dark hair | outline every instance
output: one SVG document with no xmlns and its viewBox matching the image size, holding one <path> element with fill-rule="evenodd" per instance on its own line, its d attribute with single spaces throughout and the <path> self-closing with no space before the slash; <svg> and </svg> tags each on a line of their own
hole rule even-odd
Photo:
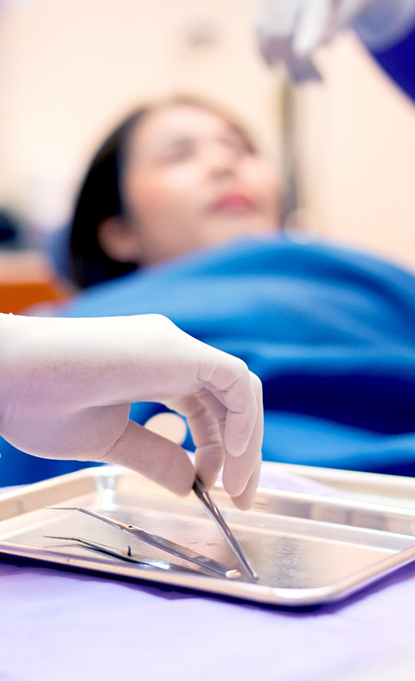
<svg viewBox="0 0 415 681">
<path fill-rule="evenodd" d="M 149 109 L 143 108 L 129 116 L 110 134 L 92 160 L 79 192 L 71 225 L 70 242 L 71 261 L 73 274 L 76 283 L 82 287 L 87 287 L 100 282 L 119 277 L 136 269 L 136 264 L 117 262 L 106 254 L 99 244 L 97 234 L 99 225 L 108 217 L 123 214 L 120 192 L 120 177 L 124 154 L 135 126 L 149 113 Z"/>
<path fill-rule="evenodd" d="M 137 269 L 137 263 L 119 262 L 107 255 L 101 247 L 97 235 L 99 226 L 106 218 L 123 214 L 124 210 L 122 203 L 120 181 L 132 134 L 147 116 L 158 110 L 186 104 L 211 111 L 224 117 L 243 138 L 252 154 L 257 152 L 256 147 L 243 127 L 222 108 L 194 97 L 179 97 L 167 99 L 139 109 L 131 114 L 110 134 L 94 157 L 83 181 L 79 192 L 70 229 L 70 246 L 71 264 L 74 280 L 82 288 L 125 275 Z"/>
</svg>

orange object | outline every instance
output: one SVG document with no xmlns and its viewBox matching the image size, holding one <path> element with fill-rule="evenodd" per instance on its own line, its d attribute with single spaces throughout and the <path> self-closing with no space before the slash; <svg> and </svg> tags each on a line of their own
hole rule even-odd
<svg viewBox="0 0 415 681">
<path fill-rule="evenodd" d="M 59 278 L 48 260 L 42 253 L 36 252 L 0 252 L 0 313 L 20 313 L 33 305 L 44 302 L 60 302 L 70 297 L 74 290 Z"/>
</svg>

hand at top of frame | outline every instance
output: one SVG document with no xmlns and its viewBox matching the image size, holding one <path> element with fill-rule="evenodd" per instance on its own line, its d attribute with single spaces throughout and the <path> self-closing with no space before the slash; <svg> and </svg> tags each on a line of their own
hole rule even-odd
<svg viewBox="0 0 415 681">
<path fill-rule="evenodd" d="M 211 487 L 223 463 L 223 485 L 238 507 L 247 508 L 252 504 L 259 476 L 263 427 L 262 392 L 260 381 L 242 361 L 203 343 L 183 332 L 165 317 L 158 315 L 81 319 L 46 318 L 0 315 L 0 433 L 15 446 L 31 454 L 41 457 L 117 463 L 133 469 L 179 494 L 186 494 L 190 491 L 196 471 L 207 487 Z M 184 450 L 178 445 L 129 420 L 130 403 L 141 401 L 156 401 L 186 417 L 196 446 L 195 468 Z"/>
<path fill-rule="evenodd" d="M 318 47 L 331 41 L 339 31 L 352 27 L 356 28 L 370 48 L 382 48 L 399 36 L 407 24 L 413 17 L 415 4 L 413 0 L 265 0 L 260 12 L 257 29 L 260 49 L 266 62 L 271 66 L 280 62 L 285 63 L 294 82 L 321 78 L 312 61 L 312 55 Z"/>
</svg>

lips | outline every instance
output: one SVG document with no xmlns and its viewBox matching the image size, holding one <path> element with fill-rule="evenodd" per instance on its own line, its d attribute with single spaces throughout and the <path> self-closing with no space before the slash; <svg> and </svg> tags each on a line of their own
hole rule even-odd
<svg viewBox="0 0 415 681">
<path fill-rule="evenodd" d="M 231 193 L 233 194 L 228 194 L 220 198 L 212 204 L 212 208 L 214 212 L 240 212 L 249 211 L 253 210 L 255 206 L 253 201 L 249 198 L 243 194 Z"/>
</svg>

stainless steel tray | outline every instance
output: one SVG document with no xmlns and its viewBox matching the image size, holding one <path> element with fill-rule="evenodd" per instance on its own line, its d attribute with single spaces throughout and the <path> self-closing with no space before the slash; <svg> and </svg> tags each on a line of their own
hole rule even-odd
<svg viewBox="0 0 415 681">
<path fill-rule="evenodd" d="M 180 568 L 189 565 L 171 556 L 167 559 L 176 563 L 177 569 L 167 572 L 130 563 L 96 553 L 74 543 L 48 539 L 45 535 L 79 536 L 125 550 L 130 546 L 132 551 L 144 556 L 165 559 L 166 555 L 113 528 L 85 515 L 44 508 L 53 505 L 82 506 L 139 526 L 203 553 L 233 568 L 239 566 L 215 525 L 207 516 L 203 507 L 194 495 L 180 499 L 131 471 L 113 466 L 87 469 L 0 495 L 0 554 L 54 564 L 69 569 L 92 571 L 122 578 L 140 580 L 280 606 L 308 606 L 341 599 L 415 559 L 415 500 L 415 481 L 403 478 L 266 463 L 267 472 L 301 475 L 316 483 L 318 494 L 302 493 L 260 488 L 252 511 L 242 512 L 234 507 L 220 485 L 214 488 L 212 496 L 259 573 L 259 582 L 253 582 L 243 578 L 236 580 L 206 576 L 203 572 L 187 573 Z M 340 498 L 321 495 L 326 484 L 339 490 Z"/>
</svg>

